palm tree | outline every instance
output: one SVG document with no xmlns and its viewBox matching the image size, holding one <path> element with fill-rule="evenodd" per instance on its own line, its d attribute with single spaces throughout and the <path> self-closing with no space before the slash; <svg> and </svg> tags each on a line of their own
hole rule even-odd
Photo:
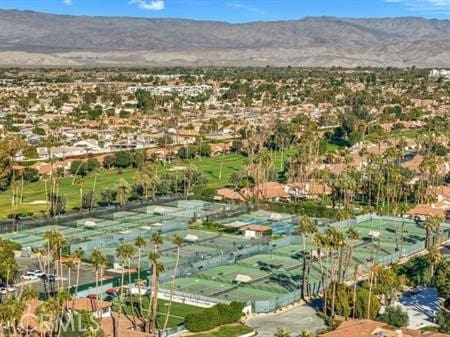
<svg viewBox="0 0 450 337">
<path fill-rule="evenodd" d="M 353 306 L 352 311 L 352 318 L 355 319 L 356 313 L 356 297 L 357 291 L 356 293 L 357 287 L 357 283 L 359 271 L 360 266 L 359 265 L 355 265 L 353 275 L 353 291 L 352 302 Z"/>
<path fill-rule="evenodd" d="M 19 297 L 23 302 L 29 302 L 38 298 L 39 295 L 37 290 L 33 287 L 29 285 L 30 286 L 25 287 Z"/>
<path fill-rule="evenodd" d="M 85 182 L 84 178 L 80 176 L 76 176 L 75 180 L 74 178 L 74 183 L 79 189 L 80 207 L 80 213 L 82 213 L 83 209 L 83 190 Z"/>
<path fill-rule="evenodd" d="M 120 205 L 122 208 L 125 207 L 127 200 L 126 201 L 127 195 L 130 191 L 130 187 L 127 181 L 122 178 L 121 178 L 116 185 L 117 192 L 119 196 Z"/>
<path fill-rule="evenodd" d="M 82 259 L 84 255 L 84 251 L 80 248 L 77 248 L 73 255 L 76 260 L 77 264 L 76 282 L 75 287 L 75 296 L 77 299 L 78 295 L 78 290 L 80 278 L 80 274 L 81 260 Z"/>
<path fill-rule="evenodd" d="M 429 250 L 428 257 L 429 260 L 431 265 L 431 277 L 434 277 L 435 266 L 442 260 L 442 256 L 440 251 L 439 249 L 435 247 L 431 247 Z"/>
<path fill-rule="evenodd" d="M 52 231 L 48 231 L 44 234 L 44 238 L 47 242 L 47 252 L 49 257 L 50 255 L 53 260 L 54 264 L 54 268 L 56 276 L 60 275 L 60 279 L 62 283 L 62 248 L 66 245 L 66 241 L 63 236 L 59 231 L 55 230 L 50 230 Z M 61 267 L 58 269 L 57 261 Z"/>
<path fill-rule="evenodd" d="M 440 233 L 440 228 L 443 222 L 444 222 L 442 218 L 438 216 L 431 216 L 426 219 L 424 226 L 426 231 L 426 248 L 429 249 L 437 245 L 436 234 Z"/>
<path fill-rule="evenodd" d="M 378 274 L 379 266 L 375 264 L 373 264 L 370 269 L 369 272 L 369 287 L 368 291 L 369 291 L 368 295 L 367 308 L 367 319 L 370 319 L 371 307 L 371 302 L 373 289 L 375 285 L 376 275 Z"/>
<path fill-rule="evenodd" d="M 71 298 L 69 291 L 64 289 L 60 289 L 57 293 L 55 298 L 57 301 L 59 305 L 60 311 L 60 319 L 58 323 L 62 323 L 61 322 L 66 316 L 65 310 L 66 312 L 69 301 Z M 62 324 L 58 324 L 58 337 L 60 337 L 63 329 L 62 328 Z"/>
<path fill-rule="evenodd" d="M 156 263 L 159 255 L 158 252 L 159 246 L 163 244 L 163 240 L 161 234 L 158 232 L 153 233 L 150 241 L 153 245 L 153 251 L 149 255 L 149 259 L 152 264 L 152 274 L 151 291 L 150 293 L 151 297 L 149 302 L 152 307 L 154 300 L 155 299 L 154 295 L 157 291 L 156 290 L 157 274 L 158 272 L 157 263 Z M 154 320 L 152 310 L 149 310 L 149 318 L 147 322 L 148 324 L 148 332 L 153 331 L 156 322 L 152 321 Z M 157 301 L 157 297 L 156 299 L 155 301 Z"/>
<path fill-rule="evenodd" d="M 310 218 L 306 216 L 307 215 L 303 216 L 299 222 L 298 227 L 297 233 L 301 234 L 303 243 L 303 250 L 302 257 L 303 261 L 302 280 L 302 298 L 304 298 L 306 291 L 307 279 L 306 274 L 306 236 L 307 236 L 316 232 L 317 230 L 316 228 L 310 219 Z"/>
<path fill-rule="evenodd" d="M 97 248 L 93 250 L 91 254 L 90 261 L 95 267 L 95 272 L 96 293 L 96 298 L 98 301 L 99 297 L 99 278 L 101 277 L 99 273 L 100 269 L 105 265 L 107 261 L 101 250 Z"/>
<path fill-rule="evenodd" d="M 116 249 L 116 255 L 120 260 L 121 265 L 122 269 L 121 274 L 121 287 L 119 297 L 119 321 L 122 311 L 124 299 L 124 293 L 125 273 L 124 266 L 126 262 L 130 261 L 132 256 L 134 255 L 134 248 L 131 244 L 127 243 L 126 243 L 119 245 Z M 134 309 L 132 305 L 132 309 L 134 312 Z M 128 268 L 129 272 L 130 268 Z"/>
<path fill-rule="evenodd" d="M 137 248 L 138 252 L 138 264 L 137 268 L 138 274 L 138 292 L 139 300 L 138 298 L 139 304 L 139 310 L 141 317 L 143 314 L 142 300 L 141 285 L 141 261 L 142 249 L 147 245 L 146 240 L 141 236 L 139 236 L 135 239 L 134 244 Z"/>
<path fill-rule="evenodd" d="M 60 312 L 60 303 L 54 298 L 48 300 L 44 302 L 36 309 L 35 313 L 38 319 L 39 329 L 43 335 L 47 335 L 52 333 L 55 329 L 55 325 L 57 320 L 58 313 Z"/>
<path fill-rule="evenodd" d="M 179 261 L 181 249 L 181 247 L 184 242 L 184 240 L 182 236 L 178 235 L 176 235 L 173 240 L 172 242 L 177 246 L 177 254 L 174 268 L 173 273 L 171 290 L 170 291 L 169 300 L 165 321 L 163 327 L 164 331 L 167 327 L 169 319 L 171 307 L 175 290 L 176 282 L 176 277 Z"/>
<path fill-rule="evenodd" d="M 94 169 L 96 170 L 92 173 L 94 177 L 94 179 L 92 191 L 92 196 L 90 208 L 90 210 L 91 212 L 94 207 L 94 206 L 96 198 L 96 191 L 97 179 L 99 175 L 98 169 Z"/>
<path fill-rule="evenodd" d="M 331 310 L 331 316 L 334 317 L 335 311 L 336 289 L 338 281 L 336 277 L 336 272 L 341 270 L 342 261 L 342 257 L 343 253 L 342 254 L 343 247 L 345 243 L 344 237 L 342 233 L 334 228 L 335 227 L 331 227 L 325 232 L 329 237 L 329 246 L 331 254 L 331 283 L 332 287 Z M 333 250 L 337 250 L 338 256 L 338 267 L 336 271 L 336 262 L 334 256 Z"/>
<path fill-rule="evenodd" d="M 71 288 L 72 270 L 75 266 L 76 259 L 72 258 L 64 262 L 67 269 L 67 273 L 68 277 L 67 276 L 68 281 L 67 285 L 67 289 L 69 289 Z"/>
<path fill-rule="evenodd" d="M 353 246 L 355 241 L 359 239 L 359 234 L 357 230 L 352 227 L 349 227 L 346 232 L 347 238 L 348 251 L 347 255 L 347 259 L 344 270 L 342 275 L 342 279 L 344 280 L 351 263 L 353 252 Z"/>
<path fill-rule="evenodd" d="M 148 199 L 148 191 L 151 185 L 152 185 L 152 181 L 154 174 L 153 166 L 147 166 L 140 168 L 134 177 L 134 180 L 136 184 L 142 186 L 143 189 L 144 199 L 146 202 Z"/>
</svg>

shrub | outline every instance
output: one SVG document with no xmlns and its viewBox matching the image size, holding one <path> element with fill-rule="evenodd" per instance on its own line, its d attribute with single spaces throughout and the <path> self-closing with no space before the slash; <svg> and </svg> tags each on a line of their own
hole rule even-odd
<svg viewBox="0 0 450 337">
<path fill-rule="evenodd" d="M 187 329 L 192 332 L 198 332 L 211 330 L 215 327 L 226 324 L 237 322 L 241 318 L 244 305 L 245 304 L 237 302 L 233 302 L 228 305 L 226 304 L 218 304 L 213 307 L 202 310 L 201 312 L 188 314 L 185 318 L 185 324 Z"/>
<path fill-rule="evenodd" d="M 449 312 L 444 309 L 440 309 L 437 314 L 436 317 L 436 323 L 440 326 L 439 330 L 445 333 L 450 333 L 450 312 Z"/>
<path fill-rule="evenodd" d="M 403 311 L 402 310 L 399 306 L 391 306 L 386 308 L 384 313 L 379 316 L 379 320 L 388 324 L 394 327 L 399 328 L 404 327 L 408 325 L 409 319 L 407 312 Z"/>
</svg>

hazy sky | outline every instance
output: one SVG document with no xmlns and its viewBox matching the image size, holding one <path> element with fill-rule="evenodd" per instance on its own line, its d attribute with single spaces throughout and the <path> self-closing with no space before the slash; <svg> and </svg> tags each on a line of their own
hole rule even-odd
<svg viewBox="0 0 450 337">
<path fill-rule="evenodd" d="M 243 22 L 263 20 L 274 20 L 297 19 L 307 16 L 369 17 L 423 16 L 421 17 L 450 19 L 450 0 L 0 0 L 0 8 L 7 9 L 26 9 L 44 12 L 80 15 L 131 16 L 154 17 L 171 17 L 234 22 Z"/>
</svg>

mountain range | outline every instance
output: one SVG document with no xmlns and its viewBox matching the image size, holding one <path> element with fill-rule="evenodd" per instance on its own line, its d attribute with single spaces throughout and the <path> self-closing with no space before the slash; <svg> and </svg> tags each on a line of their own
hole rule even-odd
<svg viewBox="0 0 450 337">
<path fill-rule="evenodd" d="M 358 66 L 435 67 L 450 67 L 450 20 L 431 20 L 413 17 L 372 19 L 360 19 L 325 17 L 308 17 L 300 20 L 286 21 L 256 22 L 241 24 L 232 24 L 223 22 L 176 19 L 158 19 L 115 17 L 95 17 L 58 15 L 16 10 L 0 10 L 0 65 L 7 66 L 265 66 L 285 66 L 326 67 L 333 66 L 354 67 Z"/>
</svg>

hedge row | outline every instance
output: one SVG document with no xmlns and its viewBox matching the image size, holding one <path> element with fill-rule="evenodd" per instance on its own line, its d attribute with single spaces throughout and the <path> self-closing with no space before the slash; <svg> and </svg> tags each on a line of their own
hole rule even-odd
<svg viewBox="0 0 450 337">
<path fill-rule="evenodd" d="M 210 308 L 205 309 L 199 312 L 186 315 L 185 320 L 185 325 L 188 330 L 192 332 L 196 332 L 207 331 L 221 325 L 233 323 L 238 322 L 242 316 L 242 311 L 244 307 L 244 304 L 239 302 L 233 302 L 228 305 L 226 304 L 218 304 Z"/>
</svg>

